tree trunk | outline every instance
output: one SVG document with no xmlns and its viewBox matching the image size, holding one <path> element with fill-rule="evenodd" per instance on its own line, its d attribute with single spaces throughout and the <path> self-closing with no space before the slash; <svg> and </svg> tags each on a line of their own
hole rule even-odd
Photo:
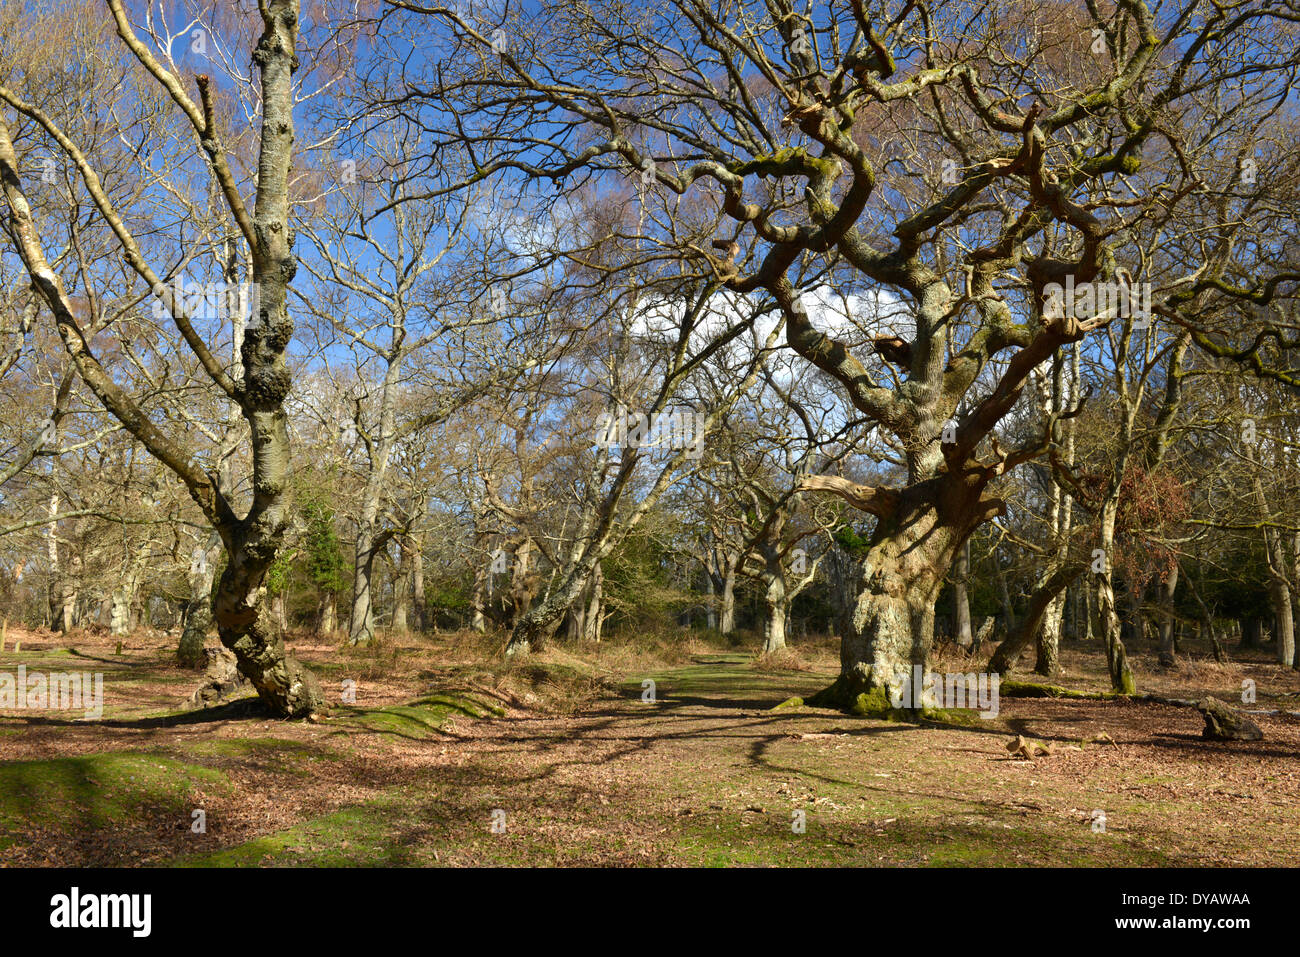
<svg viewBox="0 0 1300 957">
<path fill-rule="evenodd" d="M 422 632 L 427 631 L 430 626 L 429 617 L 426 601 L 423 544 L 424 546 L 424 533 L 417 534 L 410 538 L 412 551 L 411 562 L 412 602 L 416 628 Z"/>
<path fill-rule="evenodd" d="M 1270 583 L 1269 593 L 1276 623 L 1275 631 L 1276 639 L 1275 653 L 1277 662 L 1285 666 L 1291 666 L 1295 657 L 1295 637 L 1290 588 L 1286 582 L 1276 577 Z"/>
<path fill-rule="evenodd" d="M 207 632 L 212 622 L 212 588 L 215 572 L 215 547 L 204 551 L 196 550 L 190 569 L 188 582 L 190 595 L 183 612 L 183 628 L 177 654 L 178 663 L 183 667 L 202 670 L 207 664 L 204 648 Z"/>
<path fill-rule="evenodd" d="M 252 544 L 237 539 L 228 547 L 229 560 L 219 582 L 213 610 L 222 644 L 236 655 L 239 670 L 254 686 L 263 702 L 276 714 L 285 717 L 303 717 L 321 708 L 323 698 L 314 675 L 285 651 L 282 637 L 266 601 L 265 574 L 275 556 L 276 544 L 262 543 Z"/>
<path fill-rule="evenodd" d="M 75 608 L 77 596 L 72 569 L 77 563 L 72 543 L 62 550 L 70 553 L 68 568 L 64 568 L 60 560 L 61 551 L 58 538 L 56 522 L 52 522 L 48 527 L 48 552 L 50 568 L 51 627 L 66 635 L 75 626 Z M 51 518 L 57 516 L 59 508 L 59 496 L 56 491 L 50 498 L 49 513 Z M 81 523 L 74 523 L 74 528 Z"/>
<path fill-rule="evenodd" d="M 1062 624 L 1063 602 L 1063 595 L 1058 593 L 1051 598 L 1044 610 L 1037 636 L 1035 673 L 1044 676 L 1053 676 L 1059 673 L 1059 644 Z"/>
<path fill-rule="evenodd" d="M 491 576 L 492 555 L 489 553 L 484 560 L 477 563 L 471 597 L 471 628 L 478 633 L 485 633 L 487 629 L 485 611 L 489 595 L 489 588 Z"/>
<path fill-rule="evenodd" d="M 711 632 L 716 630 L 718 625 L 718 618 L 715 600 L 716 590 L 714 577 L 711 571 L 706 567 L 705 572 L 706 606 L 706 629 Z"/>
<path fill-rule="evenodd" d="M 786 630 L 787 614 L 783 598 L 774 599 L 769 597 L 765 602 L 764 639 L 762 649 L 763 653 L 769 653 L 786 648 Z"/>
<path fill-rule="evenodd" d="M 1064 591 L 1064 614 L 1062 640 L 1078 640 L 1081 633 L 1079 614 L 1079 592 L 1077 586 L 1073 584 Z"/>
<path fill-rule="evenodd" d="M 337 596 L 331 592 L 322 594 L 317 629 L 319 633 L 325 636 L 331 636 L 337 629 Z"/>
<path fill-rule="evenodd" d="M 1144 596 L 1143 589 L 1137 587 L 1131 582 L 1126 582 L 1125 592 L 1128 608 L 1127 613 L 1122 620 L 1121 635 L 1127 642 L 1140 643 L 1144 636 L 1144 622 L 1145 618 L 1142 607 Z"/>
<path fill-rule="evenodd" d="M 11 213 L 9 234 L 17 239 L 30 277 L 52 311 L 60 337 L 81 378 L 110 413 L 162 463 L 184 481 L 191 496 L 220 533 L 229 559 L 217 590 L 214 613 L 222 643 L 235 654 L 240 672 L 252 681 L 263 701 L 278 715 L 306 716 L 322 702 L 312 674 L 285 654 L 282 642 L 264 611 L 265 574 L 273 562 L 285 535 L 290 441 L 284 405 L 294 378 L 283 356 L 294 331 L 288 308 L 288 287 L 296 271 L 289 196 L 294 136 L 293 111 L 299 10 L 297 0 L 264 0 L 259 6 L 263 29 L 252 58 L 260 69 L 262 114 L 254 206 L 250 213 L 241 203 L 227 203 L 244 218 L 245 233 L 255 245 L 251 279 L 258 291 L 255 319 L 247 325 L 241 350 L 242 378 L 237 382 L 215 374 L 251 428 L 251 496 L 246 514 L 237 516 L 208 473 L 198 467 L 191 452 L 161 432 L 97 361 L 61 282 L 47 262 L 16 172 L 19 166 L 5 122 L 0 121 L 0 176 Z M 202 140 L 213 162 L 224 165 L 224 151 L 214 134 Z M 129 36 L 131 28 L 117 7 L 118 32 Z M 208 77 L 198 76 L 202 97 L 207 100 Z"/>
<path fill-rule="evenodd" d="M 860 714 L 882 714 L 895 710 L 890 700 L 903 693 L 903 685 L 915 666 L 926 667 L 933 638 L 934 602 L 936 595 L 923 587 L 909 587 L 905 578 L 872 564 L 873 571 L 866 590 L 859 596 L 851 631 L 843 636 L 841 644 L 841 674 L 834 684 L 808 699 L 810 706 L 847 709 Z"/>
<path fill-rule="evenodd" d="M 785 572 L 780 551 L 773 542 L 764 542 L 760 548 L 764 559 L 763 578 L 767 586 L 764 595 L 764 630 L 763 653 L 770 653 L 786 647 L 786 621 L 788 613 L 788 601 Z"/>
<path fill-rule="evenodd" d="M 718 627 L 721 635 L 728 636 L 735 631 L 735 597 L 734 590 L 736 573 L 735 566 L 731 564 L 726 571 L 723 580 L 722 592 L 720 608 L 720 619 Z"/>
<path fill-rule="evenodd" d="M 863 562 L 863 582 L 850 625 L 841 642 L 841 672 L 835 683 L 807 700 L 811 706 L 846 709 L 858 714 L 883 714 L 898 710 L 893 703 L 901 698 L 915 666 L 926 668 L 933 639 L 935 604 L 956 553 L 978 521 L 973 508 L 957 508 L 956 512 L 970 523 L 960 531 L 942 522 L 935 507 L 922 501 L 905 510 L 901 503 L 894 519 L 878 522 Z M 919 711 L 918 702 L 905 703 L 904 711 Z"/>
<path fill-rule="evenodd" d="M 1128 663 L 1122 636 L 1122 628 L 1116 605 L 1112 581 L 1112 557 L 1114 553 L 1114 531 L 1118 508 L 1118 500 L 1112 497 L 1103 504 L 1100 531 L 1100 545 L 1104 558 L 1103 568 L 1097 575 L 1097 596 L 1108 669 L 1113 689 L 1124 694 L 1136 694 L 1135 681 Z"/>
<path fill-rule="evenodd" d="M 1296 531 L 1292 539 L 1292 558 L 1291 569 L 1293 576 L 1292 581 L 1300 582 L 1300 531 Z M 1294 670 L 1300 670 L 1300 642 L 1293 641 L 1293 651 L 1292 666 Z M 1292 612 L 1293 632 L 1294 636 L 1294 624 L 1296 620 L 1296 609 L 1294 606 Z M 1293 603 L 1297 602 L 1298 597 L 1293 590 L 1292 595 Z"/>
<path fill-rule="evenodd" d="M 1090 642 L 1096 639 L 1100 631 L 1100 613 L 1096 588 L 1086 579 L 1082 584 L 1083 610 L 1085 625 L 1085 640 Z"/>
<path fill-rule="evenodd" d="M 265 576 L 282 545 L 287 524 L 290 442 L 285 404 L 293 378 L 283 356 L 294 326 L 288 308 L 288 287 L 297 267 L 290 224 L 289 183 L 294 142 L 293 79 L 297 58 L 298 4 L 292 0 L 265 0 L 260 6 L 264 29 L 254 54 L 260 68 L 263 111 L 256 194 L 252 218 L 260 240 L 253 259 L 253 280 L 258 291 L 256 312 L 244 331 L 241 411 L 248 422 L 252 439 L 252 504 L 248 515 L 236 524 L 224 522 L 221 530 L 228 557 L 214 600 L 214 614 L 222 644 L 236 655 L 239 670 L 255 687 L 262 701 L 278 716 L 306 717 L 324 702 L 313 674 L 285 652 L 282 638 L 265 606 Z"/>
<path fill-rule="evenodd" d="M 581 594 L 594 568 L 595 556 L 579 560 L 555 589 L 541 602 L 519 616 L 513 626 L 506 650 L 507 655 L 525 655 L 542 649 L 568 611 Z"/>
<path fill-rule="evenodd" d="M 581 641 L 586 631 L 586 619 L 587 603 L 580 598 L 567 612 L 567 621 L 568 638 L 570 642 Z"/>
<path fill-rule="evenodd" d="M 64 634 L 79 624 L 83 613 L 80 598 L 80 586 L 84 564 L 80 542 L 79 540 L 70 546 L 69 565 L 68 574 L 65 578 L 62 592 L 61 623 Z M 83 527 L 80 519 L 73 523 L 74 535 L 79 535 Z"/>
<path fill-rule="evenodd" d="M 77 594 L 70 581 L 65 580 L 62 585 L 61 592 L 61 604 L 59 620 L 60 631 L 65 634 L 69 633 L 76 625 L 76 617 L 75 613 Z"/>
<path fill-rule="evenodd" d="M 358 526 L 354 566 L 354 587 L 349 629 L 349 643 L 355 646 L 370 644 L 374 639 L 374 616 L 372 596 L 373 566 L 378 550 L 375 543 L 372 529 L 366 525 Z"/>
<path fill-rule="evenodd" d="M 584 627 L 582 636 L 585 641 L 601 642 L 604 617 L 603 604 L 603 567 L 601 562 L 597 561 L 593 570 L 590 583 L 590 597 L 584 613 Z"/>
<path fill-rule="evenodd" d="M 111 600 L 110 625 L 110 634 L 114 637 L 122 637 L 130 634 L 130 613 L 128 596 L 124 587 L 118 587 L 113 590 Z"/>
<path fill-rule="evenodd" d="M 1059 672 L 1059 644 L 1063 625 L 1064 597 L 1059 589 L 1050 599 L 1043 613 L 1037 636 L 1037 655 L 1035 673 L 1045 676 L 1053 676 Z M 1054 550 L 1048 565 L 1049 572 L 1066 565 L 1068 558 L 1067 552 L 1071 519 L 1070 500 L 1064 493 L 1053 470 L 1048 473 L 1049 515 Z M 1053 355 L 1050 383 L 1044 382 L 1040 389 L 1044 426 L 1050 421 L 1050 416 L 1061 413 L 1064 408 L 1064 354 L 1058 352 Z M 1074 457 L 1073 421 L 1064 424 L 1068 431 L 1065 460 L 1067 465 L 1072 465 Z"/>
<path fill-rule="evenodd" d="M 1229 659 L 1215 628 L 1214 615 L 1206 604 L 1192 576 L 1187 576 L 1186 580 L 1189 592 L 1197 603 L 1201 613 L 1201 630 L 1211 643 L 1215 660 L 1221 663 L 1226 663 Z"/>
<path fill-rule="evenodd" d="M 61 578 L 56 517 L 58 515 L 60 498 L 57 490 L 50 497 L 47 513 L 51 520 L 46 529 L 46 545 L 49 570 L 47 597 L 48 603 L 48 617 L 52 628 L 58 628 L 58 598 L 61 590 L 59 584 Z"/>
<path fill-rule="evenodd" d="M 969 601 L 970 544 L 968 540 L 958 551 L 953 574 L 953 597 L 955 613 L 954 640 L 959 646 L 969 649 L 973 643 Z"/>
<path fill-rule="evenodd" d="M 834 609 L 834 632 L 838 637 L 847 634 L 852 627 L 852 621 L 856 608 L 856 600 L 862 589 L 862 562 L 860 556 L 853 551 L 843 547 L 838 547 L 827 554 L 827 560 L 832 591 L 832 601 Z"/>
<path fill-rule="evenodd" d="M 1174 604 L 1174 599 L 1179 577 L 1179 570 L 1176 564 L 1166 579 L 1160 585 L 1159 593 L 1160 597 L 1161 617 L 1159 628 L 1160 640 L 1158 658 L 1159 665 L 1163 667 L 1173 667 L 1176 663 Z"/>
<path fill-rule="evenodd" d="M 409 632 L 408 620 L 411 562 L 409 539 L 403 537 L 399 543 L 400 555 L 398 566 L 393 582 L 393 613 L 391 623 L 391 630 L 398 633 Z"/>
<path fill-rule="evenodd" d="M 1021 656 L 1041 630 L 1048 609 L 1066 587 L 1083 573 L 1087 566 L 1078 562 L 1066 564 L 1048 574 L 1045 570 L 1031 595 L 1025 616 L 991 656 L 988 667 L 990 671 L 1002 675 L 1011 673 Z"/>
<path fill-rule="evenodd" d="M 1126 694 L 1136 694 L 1136 685 L 1127 661 L 1126 653 L 1122 637 L 1122 626 L 1116 610 L 1114 596 L 1109 574 L 1099 576 L 1098 601 L 1103 624 L 1103 636 L 1109 673 L 1113 690 Z"/>
<path fill-rule="evenodd" d="M 995 574 L 999 587 L 999 591 L 1004 617 L 1004 626 L 1008 635 L 1015 631 L 1016 621 L 1005 571 L 1002 568 L 996 551 L 992 557 Z"/>
</svg>

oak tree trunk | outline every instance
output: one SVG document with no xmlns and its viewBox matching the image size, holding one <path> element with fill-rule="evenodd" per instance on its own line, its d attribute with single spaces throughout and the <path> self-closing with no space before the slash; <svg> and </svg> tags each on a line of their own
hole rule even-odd
<svg viewBox="0 0 1300 957">
<path fill-rule="evenodd" d="M 1285 581 L 1275 578 L 1270 584 L 1269 592 L 1275 618 L 1275 652 L 1277 662 L 1285 666 L 1292 666 L 1295 656 L 1295 637 L 1290 588 Z"/>
<path fill-rule="evenodd" d="M 423 533 L 411 537 L 412 555 L 411 559 L 412 605 L 416 628 L 422 632 L 426 631 L 430 628 L 429 614 L 426 602 L 426 597 L 423 548 L 424 542 Z"/>
<path fill-rule="evenodd" d="M 1060 672 L 1059 655 L 1059 645 L 1063 616 L 1063 595 L 1058 593 L 1049 602 L 1043 613 L 1041 624 L 1038 630 L 1036 646 L 1037 656 L 1034 670 L 1037 675 L 1054 676 Z"/>
<path fill-rule="evenodd" d="M 1103 506 L 1100 531 L 1100 544 L 1104 559 L 1102 570 L 1096 574 L 1099 613 L 1109 675 L 1114 690 L 1126 694 L 1136 694 L 1135 680 L 1128 664 L 1122 634 L 1122 626 L 1117 610 L 1112 581 L 1112 557 L 1114 553 L 1114 533 L 1118 510 L 1118 497 L 1110 497 Z"/>
<path fill-rule="evenodd" d="M 207 663 L 204 646 L 208 630 L 212 623 L 212 588 L 215 572 L 213 548 L 196 555 L 191 565 L 188 582 L 190 595 L 183 612 L 183 628 L 177 654 L 178 663 L 183 667 L 194 669 L 204 668 Z"/>
<path fill-rule="evenodd" d="M 958 645 L 964 648 L 970 648 L 973 643 L 973 637 L 970 614 L 968 581 L 970 572 L 970 544 L 968 540 L 958 551 L 953 574 L 953 594 L 955 613 L 955 621 L 953 638 Z"/>
<path fill-rule="evenodd" d="M 900 504 L 896 519 L 878 523 L 863 560 L 862 589 L 841 642 L 841 673 L 834 684 L 807 700 L 814 707 L 834 707 L 860 714 L 884 714 L 897 710 L 892 702 L 899 700 L 915 665 L 926 668 L 933 640 L 936 601 L 957 550 L 979 521 L 972 510 L 965 515 L 968 523 L 961 531 L 941 521 L 936 508 L 923 500 L 909 507 Z"/>
<path fill-rule="evenodd" d="M 721 635 L 726 636 L 731 635 L 735 629 L 735 594 L 734 589 L 736 576 L 734 567 L 729 567 L 723 579 L 720 608 L 718 629 Z"/>
<path fill-rule="evenodd" d="M 788 614 L 788 599 L 785 573 L 780 552 L 773 543 L 766 542 L 761 546 L 764 562 L 762 577 L 767 586 L 764 595 L 764 628 L 763 653 L 770 653 L 786 647 L 786 622 Z"/>
<path fill-rule="evenodd" d="M 1179 576 L 1179 567 L 1175 566 L 1165 580 L 1159 586 L 1161 617 L 1159 625 L 1159 641 L 1158 664 L 1163 667 L 1173 667 L 1176 663 L 1176 638 L 1174 614 L 1174 599 Z"/>
<path fill-rule="evenodd" d="M 373 567 L 377 552 L 372 529 L 363 524 L 358 529 L 354 565 L 354 585 L 349 630 L 349 644 L 354 645 L 366 645 L 374 641 L 374 613 L 372 595 Z"/>
</svg>

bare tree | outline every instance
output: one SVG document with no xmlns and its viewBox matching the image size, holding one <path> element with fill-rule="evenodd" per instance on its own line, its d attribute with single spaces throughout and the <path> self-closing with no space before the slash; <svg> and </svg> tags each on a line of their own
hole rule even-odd
<svg viewBox="0 0 1300 957">
<path fill-rule="evenodd" d="M 242 332 L 240 375 L 236 376 L 217 357 L 195 311 L 168 281 L 180 273 L 186 254 L 169 269 L 153 264 L 167 249 L 146 249 L 137 237 L 130 205 L 141 201 L 141 190 L 106 188 L 101 156 L 92 144 L 78 144 L 74 126 L 15 89 L 0 86 L 0 101 L 25 121 L 33 124 L 77 171 L 101 228 L 111 235 L 128 269 L 161 301 L 195 360 L 247 423 L 251 478 L 250 499 L 242 509 L 175 430 L 158 423 L 110 375 L 78 318 L 63 277 L 52 266 L 22 181 L 22 167 L 7 120 L 0 120 L 0 167 L 14 246 L 54 320 L 78 374 L 101 403 L 144 448 L 183 482 L 194 502 L 221 539 L 227 559 L 215 594 L 214 617 L 223 644 L 235 653 L 239 667 L 269 708 L 282 716 L 303 716 L 323 703 L 313 674 L 285 652 L 280 630 L 265 601 L 265 577 L 280 548 L 288 521 L 289 435 L 285 404 L 293 380 L 284 356 L 293 331 L 288 292 L 296 271 L 290 192 L 295 140 L 294 108 L 298 93 L 300 7 L 296 0 L 268 0 L 259 6 L 260 35 L 249 52 L 260 74 L 254 98 L 260 109 L 260 126 L 255 138 L 255 180 L 242 183 L 234 155 L 224 144 L 228 116 L 219 105 L 223 94 L 206 73 L 194 76 L 195 99 L 172 57 L 173 43 L 154 34 L 142 41 L 120 0 L 108 0 L 116 36 L 139 69 L 107 81 L 98 92 L 106 114 L 116 84 L 144 82 L 164 93 L 190 136 L 194 158 L 208 174 L 248 258 L 247 281 L 256 293 L 252 317 Z M 226 48 L 239 41 L 240 24 L 235 20 Z M 231 281 L 229 264 L 221 263 L 225 281 Z M 244 196 L 252 188 L 251 208 Z M 239 73 L 229 77 L 239 87 Z"/>
<path fill-rule="evenodd" d="M 1200 92 L 1248 75 L 1254 95 L 1226 110 L 1239 122 L 1284 90 L 1297 56 L 1232 53 L 1234 41 L 1294 30 L 1296 11 L 1264 6 L 1194 17 L 1195 3 L 1158 15 L 1140 0 L 1081 10 L 1051 3 L 972 8 L 961 2 L 831 3 L 806 14 L 785 0 L 715 6 L 679 0 L 654 17 L 634 17 L 617 2 L 541 3 L 528 20 L 500 26 L 510 43 L 492 47 L 490 25 L 468 22 L 445 6 L 393 3 L 417 17 L 449 24 L 464 46 L 419 93 L 432 117 L 452 115 L 493 129 L 492 139 L 476 144 L 476 174 L 552 181 L 644 175 L 655 190 L 690 204 L 654 203 L 644 241 L 714 277 L 734 293 L 771 295 L 784 313 L 788 346 L 836 381 L 857 412 L 891 442 L 900 470 L 888 485 L 866 486 L 835 476 L 809 476 L 804 488 L 835 494 L 874 518 L 861 593 L 843 649 L 841 678 L 814 702 L 878 710 L 913 664 L 925 664 L 932 638 L 935 600 L 955 554 L 975 529 L 1004 510 L 995 480 L 1052 446 L 1055 422 L 1025 443 L 1003 449 L 996 432 L 1037 369 L 1064 346 L 1106 326 L 1116 314 L 1091 302 L 1050 309 L 1053 288 L 1114 284 L 1125 267 L 1147 282 L 1127 236 L 1151 210 L 1175 205 L 1196 187 L 1200 175 L 1179 165 L 1181 134 L 1173 117 L 1197 103 Z M 809 320 L 799 285 L 812 273 L 833 272 L 842 289 L 885 291 L 895 305 L 868 342 L 831 337 Z"/>
</svg>

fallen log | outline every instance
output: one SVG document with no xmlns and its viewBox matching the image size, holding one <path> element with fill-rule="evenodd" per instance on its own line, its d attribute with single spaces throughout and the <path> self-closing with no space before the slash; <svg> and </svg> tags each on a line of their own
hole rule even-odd
<svg viewBox="0 0 1300 957">
<path fill-rule="evenodd" d="M 1207 696 L 1195 705 L 1204 718 L 1206 725 L 1202 733 L 1203 737 L 1210 740 L 1227 741 L 1251 741 L 1264 739 L 1263 732 L 1255 722 L 1245 715 L 1233 709 L 1223 702 L 1211 696 Z"/>
</svg>

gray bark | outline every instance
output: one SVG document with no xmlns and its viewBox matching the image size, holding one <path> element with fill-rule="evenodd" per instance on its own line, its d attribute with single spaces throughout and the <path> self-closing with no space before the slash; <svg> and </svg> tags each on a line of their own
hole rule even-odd
<svg viewBox="0 0 1300 957">
<path fill-rule="evenodd" d="M 349 644 L 354 645 L 365 645 L 374 641 L 374 613 L 372 589 L 375 560 L 382 546 L 377 543 L 373 533 L 373 521 L 358 526 L 354 555 L 353 584 L 353 595 L 349 625 Z"/>
<path fill-rule="evenodd" d="M 1126 651 L 1122 637 L 1121 624 L 1117 610 L 1112 582 L 1112 569 L 1110 557 L 1114 554 L 1114 532 L 1118 506 L 1117 499 L 1112 496 L 1103 504 L 1101 524 L 1100 545 L 1106 557 L 1104 570 L 1096 575 L 1098 603 L 1109 676 L 1114 690 L 1126 694 L 1136 694 L 1135 680 L 1127 661 Z"/>
<path fill-rule="evenodd" d="M 955 613 L 954 640 L 962 648 L 971 648 L 973 641 L 969 602 L 968 585 L 970 570 L 970 544 L 968 540 L 958 551 L 953 573 L 953 594 Z"/>
<path fill-rule="evenodd" d="M 207 550 L 197 553 L 192 561 L 188 581 L 191 596 L 185 605 L 182 617 L 183 628 L 177 654 L 178 663 L 183 667 L 197 669 L 205 667 L 208 661 L 204 648 L 207 632 L 212 623 L 212 588 L 215 572 L 216 547 L 218 543 L 214 541 Z"/>
<path fill-rule="evenodd" d="M 786 623 L 789 597 L 787 591 L 786 575 L 781 553 L 774 542 L 764 540 L 758 548 L 763 560 L 762 581 L 767 586 L 764 593 L 764 634 L 762 650 L 765 654 L 786 648 Z"/>
<path fill-rule="evenodd" d="M 412 606 L 417 630 L 423 632 L 430 628 L 429 614 L 426 601 L 423 545 L 424 541 L 423 533 L 411 536 L 410 542 L 412 551 L 411 560 Z"/>
<path fill-rule="evenodd" d="M 729 567 L 723 576 L 718 629 L 723 636 L 731 635 L 735 629 L 735 589 L 736 571 L 734 567 Z"/>
<path fill-rule="evenodd" d="M 1160 583 L 1159 589 L 1161 616 L 1159 627 L 1160 639 L 1158 657 L 1159 664 L 1163 667 L 1170 667 L 1176 664 L 1174 605 L 1174 598 L 1179 578 L 1179 568 L 1175 566 L 1166 580 Z"/>
<path fill-rule="evenodd" d="M 404 536 L 399 539 L 400 557 L 393 583 L 393 609 L 391 628 L 395 633 L 406 633 L 409 629 L 408 619 L 411 572 L 411 548 L 409 538 Z"/>
</svg>

